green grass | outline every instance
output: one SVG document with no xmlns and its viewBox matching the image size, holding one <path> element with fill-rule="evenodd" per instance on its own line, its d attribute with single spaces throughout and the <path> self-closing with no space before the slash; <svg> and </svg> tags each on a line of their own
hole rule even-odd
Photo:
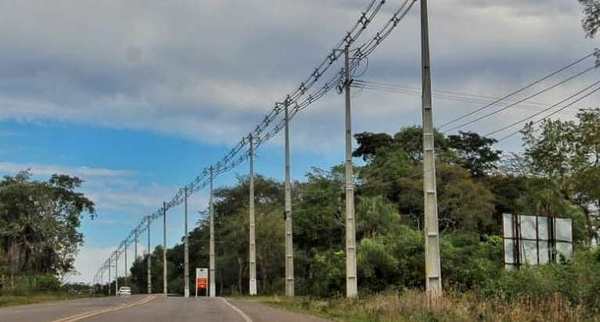
<svg viewBox="0 0 600 322">
<path fill-rule="evenodd" d="M 63 292 L 56 292 L 54 293 L 38 293 L 23 295 L 0 295 L 0 307 L 5 307 L 9 306 L 22 305 L 50 302 L 57 301 L 68 300 L 86 297 L 88 297 L 83 295 L 76 295 L 70 294 Z"/>
<path fill-rule="evenodd" d="M 419 291 L 409 291 L 399 294 L 385 294 L 369 296 L 351 300 L 343 298 L 325 299 L 313 299 L 305 297 L 297 297 L 293 299 L 284 297 L 259 297 L 245 300 L 255 301 L 293 311 L 311 314 L 335 321 L 356 322 L 402 322 L 415 321 L 419 322 L 482 321 L 507 321 L 514 322 L 537 321 L 600 321 L 600 316 L 594 315 L 581 306 L 574 306 L 558 296 L 542 300 L 532 300 L 524 298 L 510 302 L 481 298 L 473 294 L 447 294 L 441 299 L 429 305 L 426 295 Z"/>
</svg>

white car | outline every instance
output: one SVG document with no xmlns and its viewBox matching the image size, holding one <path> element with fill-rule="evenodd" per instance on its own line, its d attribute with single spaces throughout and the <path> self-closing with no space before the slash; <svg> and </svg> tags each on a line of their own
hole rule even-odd
<svg viewBox="0 0 600 322">
<path fill-rule="evenodd" d="M 119 296 L 130 296 L 131 294 L 131 288 L 126 286 L 124 286 L 119 288 L 118 293 Z"/>
</svg>

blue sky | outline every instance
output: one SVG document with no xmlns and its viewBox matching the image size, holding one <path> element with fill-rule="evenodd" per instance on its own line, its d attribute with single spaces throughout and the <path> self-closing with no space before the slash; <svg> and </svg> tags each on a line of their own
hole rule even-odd
<svg viewBox="0 0 600 322">
<path fill-rule="evenodd" d="M 251 0 L 242 2 L 231 0 L 180 1 L 138 0 L 77 1 L 61 0 L 49 2 L 0 0 L 0 174 L 11 174 L 29 167 L 39 179 L 57 172 L 81 176 L 86 182 L 81 189 L 96 202 L 99 217 L 93 221 L 86 218 L 81 226 L 86 240 L 75 265 L 80 274 L 72 280 L 89 281 L 100 263 L 142 217 L 156 209 L 205 167 L 219 160 L 241 137 L 253 129 L 273 105 L 304 80 L 356 19 L 368 0 Z M 498 97 L 591 52 L 598 40 L 586 39 L 580 25 L 581 9 L 576 0 L 450 0 L 430 3 L 433 89 Z M 292 166 L 294 179 L 302 179 L 311 166 L 326 168 L 343 161 L 343 97 L 333 92 L 295 118 L 292 127 Z M 369 67 L 361 79 L 393 83 L 408 88 L 420 88 L 418 5 L 394 33 L 369 59 Z M 356 89 L 353 94 L 353 132 L 370 131 L 393 132 L 403 126 L 420 124 L 420 101 L 418 96 Z M 258 151 L 257 172 L 275 178 L 283 177 L 281 136 L 277 137 Z M 536 111 L 535 105 L 517 107 L 463 129 L 485 133 Z M 436 125 L 481 106 L 435 98 L 434 115 Z M 549 105 L 598 78 L 597 70 L 535 99 Z M 169 217 L 169 245 L 179 241 L 183 233 L 182 209 L 176 208 Z M 364 36 L 371 37 L 401 1 L 390 0 Z M 247 175 L 247 163 L 217 180 L 217 185 L 233 184 L 237 174 Z M 206 190 L 193 196 L 190 209 L 194 211 L 206 208 Z M 520 150 L 519 136 L 498 145 L 505 152 Z M 597 106 L 598 98 L 593 96 L 579 104 L 583 107 Z M 556 115 L 564 119 L 572 119 L 576 108 Z M 159 237 L 156 224 L 152 235 Z"/>
</svg>

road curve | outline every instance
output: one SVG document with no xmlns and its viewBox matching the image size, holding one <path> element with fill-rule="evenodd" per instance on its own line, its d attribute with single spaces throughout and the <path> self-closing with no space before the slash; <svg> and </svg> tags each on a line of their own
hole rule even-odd
<svg viewBox="0 0 600 322">
<path fill-rule="evenodd" d="M 165 297 L 161 295 L 135 295 L 127 298 L 110 297 L 86 299 L 12 307 L 0 309 L 0 322 L 7 322 L 135 322 L 189 322 L 193 321 L 214 322 L 264 322 L 268 321 L 305 322 L 325 322 L 325 320 L 276 309 L 258 303 L 235 300 L 227 300 L 223 298 L 201 298 Z"/>
</svg>

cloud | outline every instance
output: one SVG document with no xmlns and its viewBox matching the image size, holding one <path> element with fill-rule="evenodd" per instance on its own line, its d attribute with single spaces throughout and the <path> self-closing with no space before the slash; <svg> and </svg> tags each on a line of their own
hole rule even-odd
<svg viewBox="0 0 600 322">
<path fill-rule="evenodd" d="M 49 176 L 55 174 L 66 174 L 79 177 L 84 180 L 81 191 L 96 204 L 96 211 L 100 214 L 107 212 L 115 212 L 124 213 L 134 216 L 146 215 L 155 209 L 166 196 L 170 196 L 176 191 L 178 187 L 167 185 L 141 181 L 136 172 L 131 170 L 100 168 L 84 166 L 71 166 L 25 163 L 0 162 L 0 173 L 13 175 L 21 171 L 29 169 L 34 176 Z"/>
<path fill-rule="evenodd" d="M 56 120 L 109 127 L 138 129 L 179 136 L 214 144 L 233 144 L 250 131 L 278 101 L 308 75 L 354 22 L 368 0 L 304 1 L 283 0 L 275 2 L 264 0 L 239 1 L 221 0 L 167 2 L 156 0 L 59 1 L 43 2 L 27 1 L 4 1 L 0 6 L 0 49 L 3 53 L 0 69 L 0 118 L 33 121 Z M 595 44 L 585 38 L 580 26 L 581 9 L 576 1 L 553 0 L 535 1 L 448 0 L 430 3 L 433 88 L 487 95 L 499 96 L 567 63 L 591 50 Z M 419 87 L 420 49 L 418 6 L 413 10 L 394 33 L 372 56 L 364 78 L 391 81 L 410 87 Z M 295 141 L 299 148 L 328 152 L 343 142 L 343 125 L 343 98 L 331 93 L 300 116 L 295 125 Z M 380 93 L 364 93 L 355 99 L 355 130 L 389 131 L 420 120 L 419 99 Z M 441 121 L 474 108 L 466 104 L 441 102 L 436 104 L 435 117 Z M 379 17 L 364 34 L 366 40 L 385 22 L 400 1 L 388 1 Z M 515 117 L 495 120 L 503 125 Z M 550 103 L 561 95 L 554 94 L 547 98 Z M 479 130 L 491 124 L 482 122 Z"/>
<path fill-rule="evenodd" d="M 102 248 L 86 247 L 84 246 L 79 252 L 75 260 L 74 266 L 77 272 L 68 277 L 68 282 L 79 282 L 90 283 L 94 282 L 94 277 L 99 268 L 114 250 L 114 248 Z M 107 276 L 103 277 L 107 280 Z"/>
<path fill-rule="evenodd" d="M 0 1 L 0 120 L 18 120 L 28 122 L 58 121 L 107 127 L 143 130 L 192 139 L 206 143 L 231 145 L 249 132 L 278 101 L 305 79 L 355 21 L 369 0 L 248 0 L 164 1 L 160 0 L 48 1 Z M 446 90 L 492 96 L 501 96 L 565 65 L 591 51 L 596 43 L 585 38 L 580 26 L 581 9 L 576 1 L 554 0 L 447 0 L 430 2 L 433 90 Z M 134 170 L 1 162 L 0 171 L 10 173 L 29 168 L 37 175 L 46 176 L 59 172 L 85 178 L 84 191 L 97 203 L 99 212 L 121 213 L 136 219 L 155 210 L 166 196 L 172 196 L 178 187 L 145 181 Z M 418 5 L 369 59 L 369 67 L 362 79 L 385 81 L 413 88 L 420 88 L 420 36 Z M 293 151 L 308 150 L 325 156 L 344 155 L 344 97 L 333 92 L 295 117 L 292 126 Z M 420 97 L 353 89 L 353 131 L 396 131 L 402 126 L 420 123 Z M 439 124 L 480 106 L 434 98 L 434 119 Z M 468 128 L 483 132 L 500 127 L 535 111 L 528 106 L 508 111 Z M 104 259 L 103 249 L 84 247 L 77 265 L 86 277 L 96 257 Z M 584 85 L 588 77 L 535 99 L 551 104 Z M 366 40 L 388 19 L 400 0 L 387 2 L 379 17 L 363 35 Z M 193 198 L 194 205 L 206 205 L 206 195 L 199 194 Z M 100 217 L 105 225 L 118 225 L 114 218 Z M 280 146 L 282 137 L 276 137 L 271 144 Z M 560 116 L 572 118 L 572 110 Z"/>
<path fill-rule="evenodd" d="M 78 167 L 69 167 L 54 165 L 50 165 L 30 163 L 22 163 L 0 162 L 0 172 L 3 172 L 12 174 L 29 169 L 34 176 L 47 176 L 55 174 L 66 174 L 83 178 L 96 178 L 100 177 L 107 178 L 126 177 L 133 176 L 135 172 L 130 170 L 120 170 L 101 168 L 97 168 L 84 166 Z"/>
</svg>

